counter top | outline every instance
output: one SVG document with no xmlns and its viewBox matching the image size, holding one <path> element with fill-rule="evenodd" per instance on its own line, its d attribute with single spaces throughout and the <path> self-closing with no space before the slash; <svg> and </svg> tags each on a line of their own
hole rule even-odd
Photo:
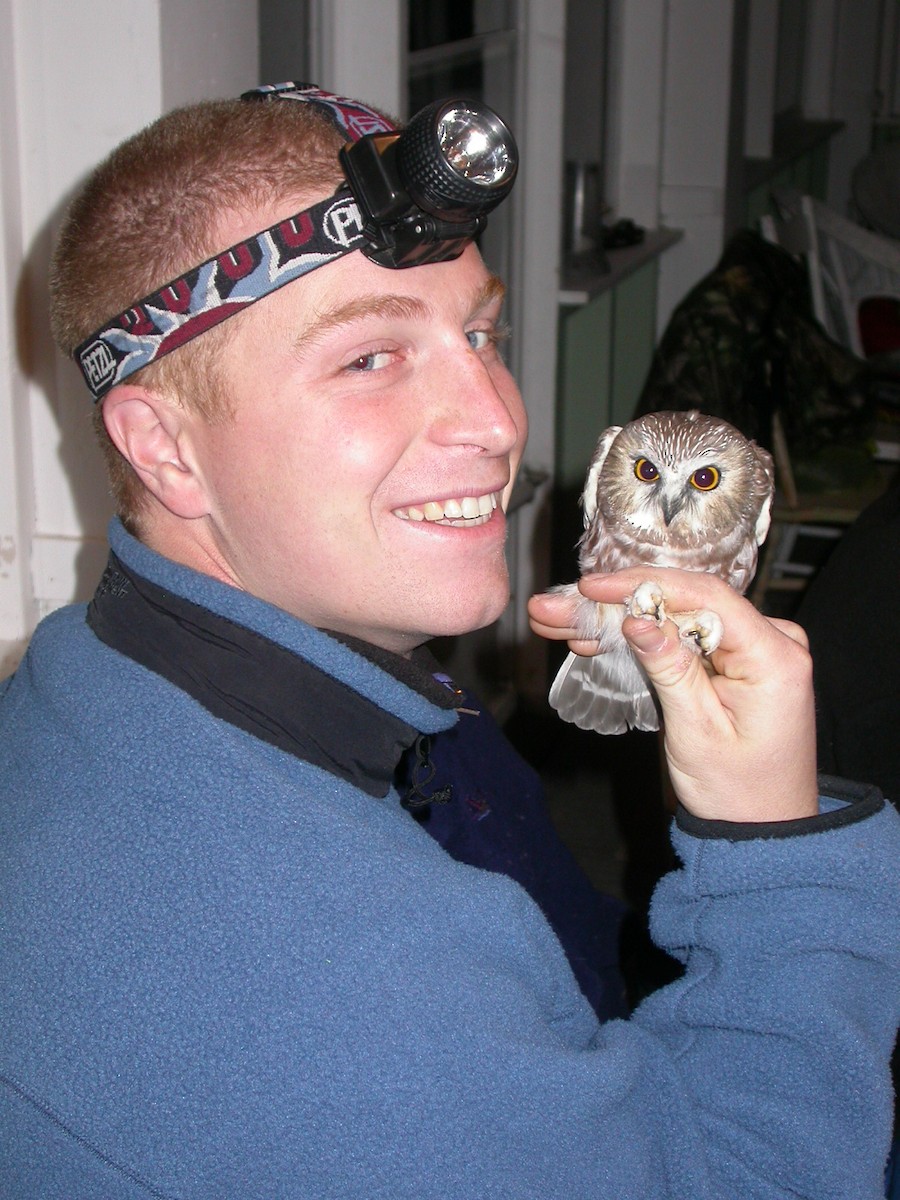
<svg viewBox="0 0 900 1200">
<path fill-rule="evenodd" d="M 562 264 L 559 305 L 573 307 L 587 303 L 598 295 L 617 286 L 621 281 L 652 259 L 657 257 L 683 237 L 682 231 L 661 227 L 646 231 L 643 241 L 636 245 L 605 251 L 610 268 L 604 271 L 602 259 L 599 255 L 594 259 L 584 259 L 576 263 Z"/>
</svg>

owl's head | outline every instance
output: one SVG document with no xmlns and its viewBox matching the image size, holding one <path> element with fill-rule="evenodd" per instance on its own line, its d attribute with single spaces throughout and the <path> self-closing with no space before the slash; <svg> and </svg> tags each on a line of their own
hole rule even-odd
<svg viewBox="0 0 900 1200">
<path fill-rule="evenodd" d="M 695 411 L 649 413 L 620 428 L 610 428 L 601 437 L 583 496 L 586 524 L 598 513 L 603 522 L 629 526 L 640 538 L 656 543 L 702 544 L 711 542 L 739 528 L 751 532 L 761 521 L 766 527 L 756 531 L 758 542 L 765 536 L 773 481 L 772 457 L 726 421 Z"/>
</svg>

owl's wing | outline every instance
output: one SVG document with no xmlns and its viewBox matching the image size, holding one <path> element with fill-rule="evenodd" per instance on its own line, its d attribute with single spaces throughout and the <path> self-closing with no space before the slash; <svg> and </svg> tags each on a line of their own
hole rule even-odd
<svg viewBox="0 0 900 1200">
<path fill-rule="evenodd" d="M 765 540 L 768 534 L 771 522 L 771 516 L 773 500 L 773 495 L 769 494 L 763 501 L 758 513 L 754 531 L 754 535 L 757 547 L 761 546 Z"/>
<path fill-rule="evenodd" d="M 658 711 L 646 677 L 625 641 L 621 629 L 626 609 L 621 605 L 597 604 L 581 596 L 573 623 L 585 640 L 596 638 L 604 648 L 602 653 L 588 657 L 570 653 L 561 667 L 551 688 L 549 702 L 562 718 L 582 728 L 605 734 L 622 734 L 629 728 L 656 730 L 659 726 Z"/>
<path fill-rule="evenodd" d="M 583 508 L 583 517 L 585 528 L 593 520 L 596 510 L 598 477 L 611 445 L 615 438 L 621 431 L 622 427 L 614 426 L 606 429 L 599 437 L 586 478 L 581 500 Z"/>
<path fill-rule="evenodd" d="M 759 492 L 760 504 L 755 525 L 754 534 L 757 546 L 761 546 L 765 540 L 768 533 L 771 521 L 771 513 L 775 491 L 775 475 L 774 462 L 771 454 L 762 447 L 751 442 L 756 454 L 758 468 L 755 474 L 755 481 Z"/>
<path fill-rule="evenodd" d="M 659 717 L 654 697 L 627 647 L 626 647 L 591 657 L 583 657 L 570 652 L 557 675 L 549 694 L 549 703 L 559 714 L 561 718 L 582 728 L 604 734 L 622 734 L 630 728 L 650 731 L 659 729 Z"/>
</svg>

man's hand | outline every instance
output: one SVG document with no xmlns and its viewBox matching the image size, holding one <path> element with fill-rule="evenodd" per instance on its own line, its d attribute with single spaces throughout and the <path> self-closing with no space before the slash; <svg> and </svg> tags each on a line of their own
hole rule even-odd
<svg viewBox="0 0 900 1200">
<path fill-rule="evenodd" d="M 814 815 L 817 811 L 815 728 L 811 662 L 804 632 L 791 622 L 765 618 L 734 590 L 713 575 L 655 568 L 637 567 L 608 576 L 585 576 L 578 587 L 588 598 L 605 603 L 623 603 L 650 574 L 662 584 L 668 611 L 677 613 L 707 608 L 719 614 L 725 627 L 721 643 L 706 659 L 691 652 L 679 638 L 677 627 L 669 620 L 661 627 L 645 619 L 626 617 L 622 630 L 655 688 L 663 710 L 666 755 L 673 786 L 684 807 L 701 818 L 743 822 L 779 821 Z M 550 593 L 532 597 L 528 607 L 533 630 L 542 636 L 567 641 L 575 654 L 597 653 L 597 643 L 579 642 L 572 622 L 573 598 Z"/>
</svg>

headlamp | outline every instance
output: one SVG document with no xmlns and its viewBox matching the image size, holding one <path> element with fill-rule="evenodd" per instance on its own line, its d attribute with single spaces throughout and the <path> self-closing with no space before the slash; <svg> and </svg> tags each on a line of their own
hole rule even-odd
<svg viewBox="0 0 900 1200">
<path fill-rule="evenodd" d="M 363 219 L 363 231 L 368 244 L 362 249 L 365 255 L 381 265 L 398 268 L 455 258 L 485 227 L 488 213 L 511 192 L 519 162 L 515 141 L 505 124 L 489 107 L 464 100 L 453 99 L 436 102 L 417 113 L 401 133 L 372 134 L 344 147 L 338 157 Z"/>
<path fill-rule="evenodd" d="M 485 228 L 488 213 L 511 192 L 519 156 L 513 136 L 501 118 L 485 105 L 462 99 L 441 100 L 418 112 L 401 131 L 369 107 L 306 84 L 286 83 L 253 89 L 240 98 L 252 101 L 298 101 L 317 105 L 347 139 L 338 156 L 346 181 L 330 198 L 286 218 L 203 262 L 118 314 L 78 346 L 73 355 L 95 400 L 137 371 L 291 281 L 356 249 L 381 266 L 399 268 L 452 260 Z"/>
</svg>

